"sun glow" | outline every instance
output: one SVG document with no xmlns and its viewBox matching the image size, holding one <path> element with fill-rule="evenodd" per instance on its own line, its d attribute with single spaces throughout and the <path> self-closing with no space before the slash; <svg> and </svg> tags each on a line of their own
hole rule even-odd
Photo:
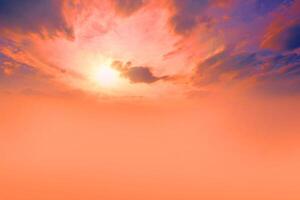
<svg viewBox="0 0 300 200">
<path fill-rule="evenodd" d="M 94 81 L 98 84 L 103 87 L 113 87 L 117 85 L 120 80 L 120 72 L 119 72 L 116 70 L 107 65 L 102 65 L 94 71 Z"/>
</svg>

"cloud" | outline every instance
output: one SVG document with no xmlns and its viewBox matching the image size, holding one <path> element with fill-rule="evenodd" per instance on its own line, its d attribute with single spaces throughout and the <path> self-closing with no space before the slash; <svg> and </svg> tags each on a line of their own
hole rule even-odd
<svg viewBox="0 0 300 200">
<path fill-rule="evenodd" d="M 264 64 L 264 65 L 267 72 L 262 77 L 264 78 L 261 80 L 282 80 L 287 81 L 285 80 L 299 79 L 300 81 L 300 54 L 296 53 L 291 53 L 289 54 L 283 54 L 275 55 L 261 62 Z"/>
<path fill-rule="evenodd" d="M 227 50 L 215 55 L 200 63 L 195 70 L 195 73 L 192 78 L 195 85 L 202 86 L 221 83 L 224 83 L 236 85 L 240 85 L 242 80 L 255 80 L 255 88 L 271 88 L 274 92 L 277 88 L 281 90 L 284 88 L 297 88 L 299 93 L 300 91 L 299 82 L 300 84 L 300 54 L 295 53 L 283 54 L 277 54 L 270 52 L 259 51 L 254 53 L 237 53 Z"/>
<path fill-rule="evenodd" d="M 146 0 L 114 0 L 115 4 L 116 11 L 121 15 L 125 16 L 129 16 L 139 9 L 144 5 L 145 1 Z"/>
<path fill-rule="evenodd" d="M 257 0 L 246 2 L 237 2 L 232 6 L 231 10 L 226 10 L 227 17 L 222 20 L 215 20 L 212 28 L 219 31 L 220 35 L 225 37 L 223 47 L 214 52 L 204 60 L 200 58 L 201 62 L 197 63 L 190 81 L 200 89 L 215 88 L 237 88 L 247 90 L 253 88 L 258 91 L 270 92 L 283 94 L 296 93 L 300 94 L 300 57 L 299 53 L 300 41 L 300 33 L 299 14 L 294 11 L 298 8 L 294 1 L 290 0 L 282 1 L 262 1 Z M 211 14 L 210 10 L 214 7 L 208 5 L 204 12 Z M 219 13 L 211 17 L 221 16 L 223 15 Z M 210 37 L 217 37 L 217 35 L 213 35 Z M 201 45 L 198 45 L 199 50 Z"/>
<path fill-rule="evenodd" d="M 53 69 L 51 73 L 46 71 L 39 67 L 24 63 L 25 62 L 15 60 L 13 57 L 10 57 L 0 52 L 0 92 L 19 93 L 27 95 L 64 95 L 72 92 L 74 89 L 68 87 L 62 82 L 58 81 L 58 77 L 71 77 L 78 78 L 70 72 L 57 69 Z"/>
<path fill-rule="evenodd" d="M 149 68 L 140 66 L 138 67 L 133 67 L 129 68 L 126 72 L 123 73 L 124 76 L 129 78 L 132 82 L 137 83 L 142 83 L 140 82 L 147 83 L 151 83 L 156 81 L 160 79 L 160 78 L 154 76 L 150 70 Z"/>
<path fill-rule="evenodd" d="M 11 30 L 23 33 L 37 33 L 45 36 L 45 32 L 50 36 L 56 35 L 58 33 L 62 33 L 71 38 L 73 37 L 73 30 L 67 23 L 64 17 L 63 10 L 63 5 L 65 1 L 55 0 L 26 0 L 22 1 L 12 0 L 0 0 L 0 30 Z"/>
<path fill-rule="evenodd" d="M 196 70 L 196 77 L 193 78 L 197 83 L 202 85 L 207 84 L 218 82 L 224 80 L 235 80 L 240 79 L 251 76 L 251 75 L 256 73 L 261 62 L 257 59 L 257 55 L 254 53 L 241 53 L 235 54 L 229 51 L 225 50 L 225 51 L 219 53 L 209 58 L 203 62 L 199 64 Z"/>
<path fill-rule="evenodd" d="M 215 12 L 219 12 L 230 5 L 231 5 L 231 0 L 183 0 L 172 0 L 173 4 L 173 14 L 170 19 L 170 23 L 174 31 L 179 34 L 187 34 L 189 33 L 198 26 L 201 25 L 212 26 L 214 19 L 220 17 Z M 219 9 L 217 11 L 214 9 Z M 210 11 L 215 10 L 212 12 Z"/>
<path fill-rule="evenodd" d="M 245 81 L 254 80 L 260 85 L 271 85 L 276 81 L 276 87 L 285 82 L 292 84 L 288 79 L 296 80 L 299 76 L 299 31 L 299 13 L 292 10 L 298 8 L 292 0 L 257 0 L 247 1 L 221 0 L 169 0 L 165 1 L 145 0 L 125 0 L 83 1 L 66 0 L 16 1 L 0 0 L 0 33 L 8 33 L 9 38 L 3 36 L 1 40 L 9 40 L 17 48 L 9 48 L 9 44 L 0 43 L 0 52 L 15 60 L 13 61 L 2 58 L 1 75 L 2 82 L 15 82 L 21 86 L 22 81 L 33 79 L 40 74 L 43 78 L 43 72 L 49 73 L 63 83 L 76 88 L 85 88 L 89 93 L 89 69 L 107 59 L 131 60 L 138 64 L 115 62 L 112 66 L 120 71 L 121 75 L 132 83 L 143 83 L 150 84 L 162 80 L 159 84 L 152 84 L 154 91 L 157 85 L 166 83 L 166 88 L 177 87 L 183 90 L 189 90 L 195 86 L 197 91 L 207 91 L 205 87 L 219 84 L 242 85 Z M 63 33 L 72 37 L 73 31 L 69 24 L 71 21 L 76 31 L 76 40 L 64 40 Z M 48 40 L 30 33 L 55 37 L 55 40 Z M 38 73 L 27 74 L 30 67 Z M 132 90 L 144 85 L 135 84 Z M 170 27 L 176 34 L 170 33 Z M 16 35 L 11 33 L 22 33 Z M 279 51 L 269 51 L 275 49 Z"/>
<path fill-rule="evenodd" d="M 287 6 L 291 5 L 294 1 L 295 0 L 256 0 L 255 4 L 256 12 L 259 14 L 263 15 L 273 11 L 274 10 L 280 6 Z"/>
<path fill-rule="evenodd" d="M 175 9 L 175 13 L 172 17 L 171 19 L 171 23 L 175 32 L 182 34 L 190 32 L 197 24 L 199 21 L 204 19 L 204 13 L 205 9 L 207 9 L 209 5 L 210 0 L 203 0 L 199 1 L 195 0 L 184 0 L 186 1 L 178 0 L 173 0 L 174 5 Z"/>
<path fill-rule="evenodd" d="M 159 77 L 154 75 L 150 69 L 149 67 L 141 66 L 131 66 L 131 62 L 127 62 L 126 65 L 119 61 L 115 61 L 112 63 L 112 67 L 113 67 L 119 71 L 120 71 L 122 76 L 129 79 L 132 83 L 151 83 L 155 82 L 159 80 L 165 80 L 169 78 L 167 76 L 163 76 Z"/>
<path fill-rule="evenodd" d="M 44 86 L 49 84 L 49 83 L 52 78 L 50 75 L 47 75 L 42 72 L 36 68 L 35 68 L 24 63 L 19 62 L 5 55 L 0 53 L 0 81 L 1 85 L 0 89 L 6 88 L 4 89 L 8 89 L 13 91 L 17 90 L 21 90 L 27 88 L 35 88 L 33 89 L 44 87 Z"/>
<path fill-rule="evenodd" d="M 265 41 L 264 42 L 263 47 L 277 50 L 282 51 L 289 51 L 294 50 L 300 47 L 300 23 L 296 23 L 281 30 L 281 31 L 273 33 L 270 38 L 269 38 Z"/>
</svg>

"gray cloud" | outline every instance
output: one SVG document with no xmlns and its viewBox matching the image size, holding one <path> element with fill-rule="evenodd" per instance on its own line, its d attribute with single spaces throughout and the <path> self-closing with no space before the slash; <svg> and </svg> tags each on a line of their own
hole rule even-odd
<svg viewBox="0 0 300 200">
<path fill-rule="evenodd" d="M 165 76 L 161 76 L 159 77 L 154 75 L 150 69 L 149 67 L 143 66 L 131 66 L 131 64 L 132 63 L 128 62 L 125 64 L 119 61 L 116 61 L 112 63 L 112 67 L 113 67 L 119 71 L 120 71 L 123 77 L 127 78 L 133 83 L 150 83 L 148 84 L 155 82 L 159 80 L 165 80 L 169 77 Z"/>
<path fill-rule="evenodd" d="M 205 9 L 207 9 L 210 4 L 210 1 L 206 0 L 200 0 L 202 1 L 196 0 L 173 0 L 176 13 L 171 19 L 171 23 L 173 26 L 175 32 L 182 34 L 187 33 L 193 29 L 197 24 L 199 21 L 204 19 L 205 18 L 204 13 Z"/>
</svg>

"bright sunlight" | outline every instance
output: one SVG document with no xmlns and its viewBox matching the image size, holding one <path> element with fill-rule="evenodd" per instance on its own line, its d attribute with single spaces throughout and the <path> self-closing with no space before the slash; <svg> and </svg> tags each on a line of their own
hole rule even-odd
<svg viewBox="0 0 300 200">
<path fill-rule="evenodd" d="M 95 70 L 94 79 L 100 86 L 105 87 L 112 87 L 116 86 L 120 79 L 120 73 L 116 70 L 107 65 L 103 65 L 101 66 Z"/>
</svg>

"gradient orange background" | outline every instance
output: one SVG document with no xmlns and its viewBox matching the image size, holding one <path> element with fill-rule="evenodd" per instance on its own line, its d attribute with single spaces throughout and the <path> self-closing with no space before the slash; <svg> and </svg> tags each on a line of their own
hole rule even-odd
<svg viewBox="0 0 300 200">
<path fill-rule="evenodd" d="M 201 104 L 180 102 L 163 104 L 159 103 L 143 104 L 96 102 L 90 99 L 71 99 L 18 96 L 1 97 L 1 161 L 1 199 L 154 199 L 296 199 L 300 198 L 299 189 L 300 176 L 298 170 L 300 166 L 299 155 L 299 103 L 290 99 L 275 101 L 270 105 L 269 101 L 225 98 L 221 100 L 204 99 Z"/>
</svg>

